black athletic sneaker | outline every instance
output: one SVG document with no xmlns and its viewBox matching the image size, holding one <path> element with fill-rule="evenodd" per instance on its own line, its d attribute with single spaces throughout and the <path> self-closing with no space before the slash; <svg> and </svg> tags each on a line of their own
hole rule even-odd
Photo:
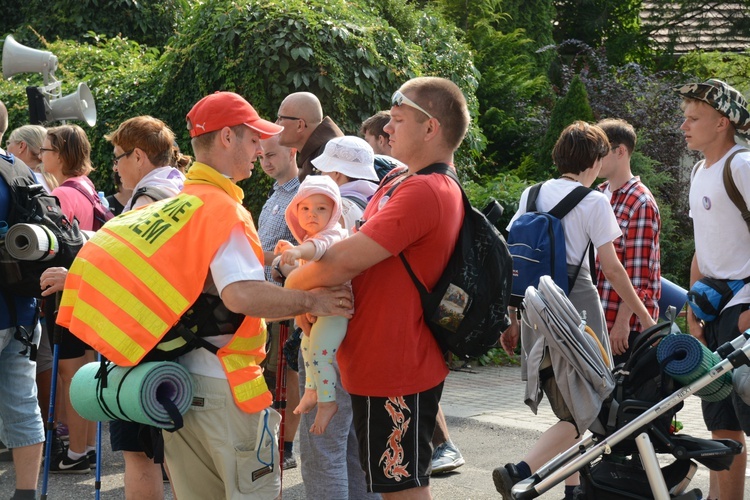
<svg viewBox="0 0 750 500">
<path fill-rule="evenodd" d="M 90 469 L 95 469 L 96 467 L 97 456 L 95 450 L 91 450 L 87 452 L 86 457 L 87 457 Z"/>
<path fill-rule="evenodd" d="M 513 498 L 511 492 L 512 486 L 522 480 L 515 464 L 509 463 L 504 466 L 494 469 L 492 474 L 494 483 L 497 491 L 502 494 L 503 500 L 512 500 Z"/>
<path fill-rule="evenodd" d="M 54 457 L 50 466 L 49 472 L 63 474 L 85 474 L 90 472 L 88 456 L 86 455 L 77 460 L 74 460 L 68 457 L 67 451 L 63 451 L 63 452 Z"/>
</svg>

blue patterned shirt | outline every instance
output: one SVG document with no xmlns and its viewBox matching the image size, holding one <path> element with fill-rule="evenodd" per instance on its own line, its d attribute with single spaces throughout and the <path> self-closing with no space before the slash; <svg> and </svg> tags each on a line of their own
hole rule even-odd
<svg viewBox="0 0 750 500">
<path fill-rule="evenodd" d="M 296 245 L 298 244 L 288 227 L 285 218 L 285 210 L 297 192 L 300 184 L 299 178 L 295 177 L 282 185 L 280 185 L 276 181 L 273 186 L 273 192 L 265 203 L 259 216 L 258 233 L 262 247 L 264 251 L 273 251 L 278 241 L 281 239 L 287 240 Z M 280 286 L 281 285 L 271 279 L 271 266 L 265 266 L 266 281 L 267 280 Z"/>
</svg>

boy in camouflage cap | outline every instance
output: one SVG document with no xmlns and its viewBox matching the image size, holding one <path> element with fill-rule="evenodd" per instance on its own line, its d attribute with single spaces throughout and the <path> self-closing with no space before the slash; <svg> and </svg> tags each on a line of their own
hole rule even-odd
<svg viewBox="0 0 750 500">
<path fill-rule="evenodd" d="M 685 119 L 680 128 L 684 133 L 689 149 L 702 152 L 705 159 L 700 161 L 693 170 L 689 195 L 690 211 L 694 226 L 695 252 L 691 268 L 690 285 L 705 276 L 724 280 L 750 277 L 750 234 L 739 210 L 729 198 L 723 182 L 723 170 L 731 167 L 732 176 L 744 199 L 750 201 L 750 153 L 736 144 L 735 135 L 750 140 L 750 113 L 747 108 L 747 102 L 737 90 L 720 80 L 710 79 L 702 83 L 683 85 L 674 89 L 683 99 L 682 107 Z M 714 321 L 702 323 L 691 311 L 688 315 L 689 332 L 703 342 L 713 351 L 721 344 L 732 339 L 750 327 L 750 286 L 746 285 L 733 298 Z M 750 407 L 733 391 L 729 398 L 719 402 L 703 402 L 704 421 L 713 438 L 729 438 L 745 444 L 745 434 L 750 433 Z M 713 473 L 708 497 L 725 500 L 742 499 L 744 495 L 746 452 L 743 445 L 743 453 L 735 457 L 730 470 Z M 733 245 L 725 244 L 731 238 Z"/>
<path fill-rule="evenodd" d="M 750 113 L 747 102 L 741 93 L 723 81 L 716 79 L 709 79 L 702 83 L 687 84 L 675 87 L 674 90 L 687 101 L 691 99 L 703 101 L 728 118 L 735 128 L 735 133 L 745 140 L 750 140 Z"/>
</svg>

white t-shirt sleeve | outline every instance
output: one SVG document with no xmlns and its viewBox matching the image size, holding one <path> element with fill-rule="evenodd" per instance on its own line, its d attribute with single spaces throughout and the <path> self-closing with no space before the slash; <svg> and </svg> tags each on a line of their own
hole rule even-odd
<svg viewBox="0 0 750 500">
<path fill-rule="evenodd" d="M 510 221 L 506 228 L 509 232 L 513 224 L 518 218 L 526 212 L 527 201 L 529 193 L 531 188 L 529 187 L 524 190 L 519 201 L 519 207 L 518 209 Z"/>
<path fill-rule="evenodd" d="M 610 203 L 605 194 L 598 192 L 588 194 L 595 200 L 591 209 L 583 213 L 588 213 L 587 228 L 587 232 L 595 248 L 598 248 L 605 244 L 613 241 L 623 235 L 613 211 Z"/>
<path fill-rule="evenodd" d="M 264 267 L 256 256 L 246 236 L 242 225 L 238 224 L 233 228 L 228 239 L 219 249 L 211 262 L 210 269 L 214 283 L 220 296 L 225 286 L 240 281 L 265 281 Z"/>
</svg>

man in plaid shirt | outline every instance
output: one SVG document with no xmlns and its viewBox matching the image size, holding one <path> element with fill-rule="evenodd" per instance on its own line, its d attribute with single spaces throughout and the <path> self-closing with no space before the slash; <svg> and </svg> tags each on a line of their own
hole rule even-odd
<svg viewBox="0 0 750 500">
<path fill-rule="evenodd" d="M 611 147 L 610 154 L 603 158 L 600 176 L 607 180 L 597 188 L 610 197 L 613 210 L 623 233 L 622 237 L 614 242 L 618 256 L 629 277 L 636 292 L 653 318 L 657 320 L 659 314 L 658 303 L 661 294 L 660 249 L 659 243 L 660 219 L 658 207 L 652 194 L 631 171 L 630 160 L 636 144 L 636 134 L 632 126 L 624 120 L 608 119 L 598 123 L 608 137 Z M 615 363 L 624 361 L 629 354 L 630 341 L 642 330 L 639 320 L 621 299 L 599 269 L 598 274 L 598 288 L 606 318 Z"/>
</svg>

